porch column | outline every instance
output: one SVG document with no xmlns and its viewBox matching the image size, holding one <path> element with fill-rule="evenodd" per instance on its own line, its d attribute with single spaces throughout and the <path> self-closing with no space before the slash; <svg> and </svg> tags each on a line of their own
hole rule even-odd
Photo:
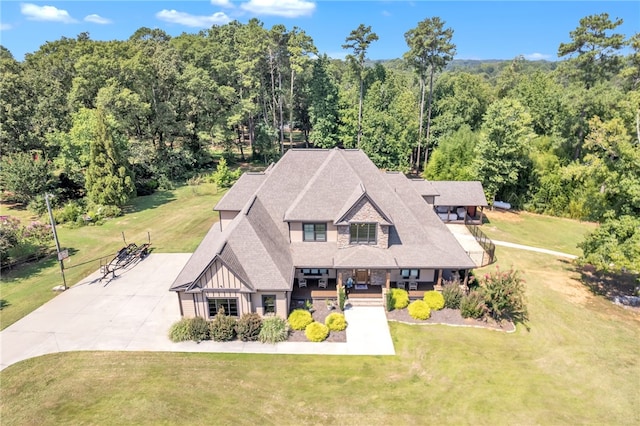
<svg viewBox="0 0 640 426">
<path fill-rule="evenodd" d="M 337 286 L 339 289 L 342 285 L 342 272 L 338 272 L 337 279 Z"/>
<path fill-rule="evenodd" d="M 440 290 L 442 287 L 442 278 L 443 272 L 442 268 L 437 270 L 438 276 L 436 284 L 435 289 Z"/>
<path fill-rule="evenodd" d="M 465 274 L 463 282 L 463 289 L 466 291 L 468 288 L 468 283 L 469 273 L 469 269 L 465 270 Z"/>
<path fill-rule="evenodd" d="M 480 206 L 480 223 L 478 224 L 482 225 L 483 221 L 483 211 L 484 207 L 482 206 Z"/>
<path fill-rule="evenodd" d="M 386 289 L 389 290 L 390 288 L 390 272 L 391 271 L 387 270 L 386 275 Z"/>
</svg>

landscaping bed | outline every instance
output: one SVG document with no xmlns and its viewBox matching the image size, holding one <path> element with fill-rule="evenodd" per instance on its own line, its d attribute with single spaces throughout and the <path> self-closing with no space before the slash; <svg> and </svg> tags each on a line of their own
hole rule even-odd
<svg viewBox="0 0 640 426">
<path fill-rule="evenodd" d="M 343 313 L 338 308 L 330 309 L 329 308 L 324 300 L 317 300 L 312 303 L 313 309 L 312 316 L 314 320 L 323 324 L 327 316 L 332 313 Z M 290 342 L 307 342 L 309 341 L 306 336 L 304 330 L 290 330 L 288 340 Z M 331 331 L 328 336 L 324 341 L 327 342 L 346 342 L 346 330 L 341 331 Z M 294 302 L 291 307 L 291 310 L 303 308 L 305 305 L 299 306 Z"/>
<path fill-rule="evenodd" d="M 469 318 L 463 318 L 459 309 L 454 309 L 445 308 L 441 310 L 432 310 L 430 318 L 426 320 L 419 320 L 411 317 L 407 309 L 396 309 L 386 313 L 388 321 L 395 321 L 412 324 L 442 324 L 456 326 L 460 326 L 479 327 L 493 329 L 508 332 L 516 331 L 513 323 L 504 321 L 500 324 L 490 318 L 481 320 Z"/>
</svg>

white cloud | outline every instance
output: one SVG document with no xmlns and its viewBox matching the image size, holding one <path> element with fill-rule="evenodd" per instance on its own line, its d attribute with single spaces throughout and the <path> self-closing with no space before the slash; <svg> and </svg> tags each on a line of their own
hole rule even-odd
<svg viewBox="0 0 640 426">
<path fill-rule="evenodd" d="M 0 23 L 0 31 L 6 31 L 12 29 L 12 25 L 4 23 Z"/>
<path fill-rule="evenodd" d="M 388 17 L 392 16 L 391 13 L 386 10 L 384 10 L 381 12 L 382 16 Z"/>
<path fill-rule="evenodd" d="M 540 60 L 547 60 L 551 58 L 552 56 L 548 54 L 536 53 L 532 53 L 530 54 L 524 54 L 523 57 L 527 60 L 535 61 Z"/>
<path fill-rule="evenodd" d="M 59 9 L 53 6 L 40 6 L 29 3 L 22 3 L 20 7 L 21 9 L 21 13 L 26 16 L 28 20 L 43 21 L 49 21 L 67 23 L 73 23 L 77 21 L 71 17 L 67 11 L 62 9 Z"/>
<path fill-rule="evenodd" d="M 110 24 L 113 22 L 112 21 L 106 18 L 100 16 L 96 14 L 89 14 L 91 15 L 87 15 L 84 19 L 84 21 L 99 24 Z"/>
<path fill-rule="evenodd" d="M 215 25 L 222 25 L 230 22 L 230 18 L 225 13 L 221 12 L 213 13 L 215 14 L 209 16 L 197 15 L 193 15 L 183 12 L 179 12 L 175 10 L 166 10 L 166 9 L 156 13 L 156 18 L 167 22 L 179 24 L 191 27 L 206 28 Z"/>
<path fill-rule="evenodd" d="M 226 8 L 232 8 L 235 6 L 228 0 L 210 0 L 211 4 L 215 6 L 218 6 Z"/>
<path fill-rule="evenodd" d="M 316 5 L 314 2 L 305 0 L 250 0 L 247 2 L 241 4 L 241 8 L 258 15 L 271 15 L 292 18 L 302 16 L 309 16 L 315 11 Z"/>
</svg>

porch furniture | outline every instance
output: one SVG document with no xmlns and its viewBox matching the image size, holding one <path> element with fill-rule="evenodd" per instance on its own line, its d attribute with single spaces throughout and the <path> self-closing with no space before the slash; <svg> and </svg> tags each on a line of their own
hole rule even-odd
<svg viewBox="0 0 640 426">
<path fill-rule="evenodd" d="M 405 282 L 403 281 L 399 281 L 396 283 L 396 287 L 400 289 L 405 289 Z"/>
<path fill-rule="evenodd" d="M 415 290 L 417 291 L 418 284 L 416 283 L 418 282 L 409 282 L 409 290 Z"/>
<path fill-rule="evenodd" d="M 299 288 L 306 287 L 307 287 L 307 280 L 305 279 L 301 279 L 298 281 L 299 287 Z"/>
<path fill-rule="evenodd" d="M 320 279 L 318 282 L 318 287 L 321 288 L 327 288 L 327 280 L 325 279 Z"/>
</svg>

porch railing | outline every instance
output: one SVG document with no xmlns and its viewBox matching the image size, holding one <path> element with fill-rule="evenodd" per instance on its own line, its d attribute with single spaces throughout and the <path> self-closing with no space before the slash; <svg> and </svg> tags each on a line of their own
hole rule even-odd
<svg viewBox="0 0 640 426">
<path fill-rule="evenodd" d="M 471 224 L 469 223 L 465 223 L 466 227 L 474 237 L 480 246 L 483 248 L 484 252 L 482 256 L 482 261 L 481 266 L 485 266 L 490 264 L 495 261 L 495 245 L 488 236 L 481 231 L 478 225 Z"/>
</svg>

